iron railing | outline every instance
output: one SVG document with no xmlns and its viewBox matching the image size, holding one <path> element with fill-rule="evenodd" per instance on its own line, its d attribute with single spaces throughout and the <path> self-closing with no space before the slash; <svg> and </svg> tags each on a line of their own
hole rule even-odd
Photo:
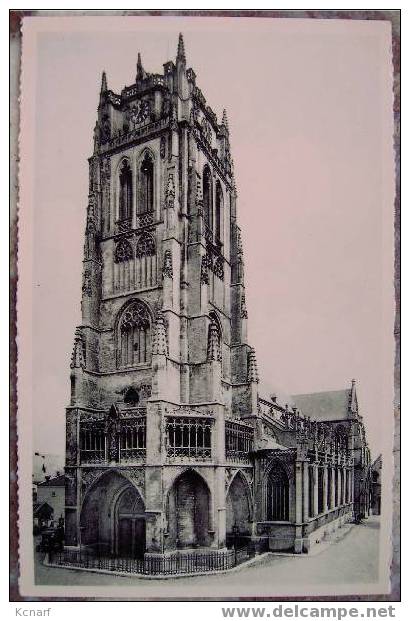
<svg viewBox="0 0 410 621">
<path fill-rule="evenodd" d="M 229 569 L 253 556 L 248 545 L 243 548 L 202 552 L 177 552 L 167 555 L 147 556 L 143 559 L 133 558 L 122 558 L 106 555 L 100 555 L 89 549 L 76 550 L 68 549 L 49 553 L 49 563 L 61 567 L 75 567 L 81 569 L 90 569 L 134 574 L 155 575 L 167 575 L 200 573 L 220 571 Z"/>
</svg>

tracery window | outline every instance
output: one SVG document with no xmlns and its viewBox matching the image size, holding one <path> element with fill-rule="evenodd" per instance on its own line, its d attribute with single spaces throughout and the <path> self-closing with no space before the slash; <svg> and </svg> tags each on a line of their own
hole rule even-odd
<svg viewBox="0 0 410 621">
<path fill-rule="evenodd" d="M 149 312 L 144 304 L 139 301 L 135 301 L 131 306 L 127 307 L 122 316 L 119 323 L 119 343 L 118 362 L 119 366 L 124 367 L 145 363 L 149 363 L 151 359 L 151 324 Z"/>
<path fill-rule="evenodd" d="M 216 188 L 216 197 L 215 220 L 215 231 L 216 239 L 219 243 L 223 241 L 223 194 L 221 185 L 219 181 L 217 181 Z"/>
<path fill-rule="evenodd" d="M 212 188 L 212 182 L 211 173 L 208 166 L 205 166 L 203 173 L 203 185 L 202 192 L 203 198 L 204 220 L 205 226 L 211 231 L 213 231 L 213 211 Z"/>
<path fill-rule="evenodd" d="M 155 241 L 151 235 L 147 233 L 143 233 L 139 238 L 136 247 L 136 256 L 139 258 L 145 256 L 151 256 L 155 255 L 156 251 Z"/>
<path fill-rule="evenodd" d="M 287 475 L 281 466 L 277 465 L 270 472 L 267 479 L 266 500 L 266 519 L 269 521 L 289 521 L 289 483 Z"/>
<path fill-rule="evenodd" d="M 151 156 L 146 152 L 140 168 L 139 191 L 139 197 L 137 209 L 139 215 L 151 212 L 154 210 L 154 165 Z"/>
<path fill-rule="evenodd" d="M 119 179 L 119 220 L 121 221 L 130 219 L 132 215 L 132 172 L 128 160 L 123 160 L 120 170 Z"/>
<path fill-rule="evenodd" d="M 131 260 L 133 257 L 133 252 L 131 244 L 126 240 L 120 240 L 116 246 L 115 251 L 114 259 L 115 263 L 122 263 Z"/>
</svg>

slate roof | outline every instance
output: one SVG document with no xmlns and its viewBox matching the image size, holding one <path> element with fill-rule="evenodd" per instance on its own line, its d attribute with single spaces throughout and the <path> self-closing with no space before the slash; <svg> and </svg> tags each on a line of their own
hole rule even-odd
<svg viewBox="0 0 410 621">
<path fill-rule="evenodd" d="M 323 421 L 333 421 L 346 419 L 350 418 L 349 413 L 349 409 L 351 398 L 351 389 L 349 389 L 297 395 L 291 396 L 297 408 L 301 410 L 302 414 L 310 417 L 314 420 Z"/>
<path fill-rule="evenodd" d="M 38 484 L 38 487 L 64 487 L 65 485 L 65 476 L 64 474 L 49 479 L 43 482 Z"/>
</svg>

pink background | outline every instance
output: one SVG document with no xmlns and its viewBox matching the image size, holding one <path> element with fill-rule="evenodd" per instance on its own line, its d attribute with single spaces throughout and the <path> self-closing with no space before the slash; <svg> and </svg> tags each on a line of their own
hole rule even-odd
<svg viewBox="0 0 410 621">
<path fill-rule="evenodd" d="M 96 18 L 35 18 L 37 39 L 23 93 L 30 105 L 33 156 L 24 165 L 30 169 L 31 187 L 28 181 L 21 209 L 28 210 L 32 219 L 32 394 L 30 400 L 34 431 L 33 450 L 54 453 L 64 452 L 64 409 L 69 401 L 69 365 L 75 327 L 80 321 L 82 250 L 88 187 L 87 157 L 92 154 L 92 139 L 102 69 L 107 70 L 108 86 L 117 92 L 134 82 L 138 50 L 148 72 L 162 72 L 162 63 L 175 58 L 178 32 L 183 31 L 188 65 L 195 70 L 199 87 L 220 119 L 224 106 L 228 112 L 239 200 L 239 217 L 243 233 L 250 341 L 256 348 L 261 378 L 275 390 L 290 393 L 346 388 L 354 376 L 358 382 L 360 411 L 367 426 L 373 458 L 380 452 L 386 436 L 391 436 L 393 356 L 393 190 L 391 69 L 389 55 L 390 24 L 381 22 L 212 18 Z"/>
</svg>

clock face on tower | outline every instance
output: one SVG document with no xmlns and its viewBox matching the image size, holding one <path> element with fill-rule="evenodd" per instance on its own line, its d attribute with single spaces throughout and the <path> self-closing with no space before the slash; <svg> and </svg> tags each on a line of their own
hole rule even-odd
<svg viewBox="0 0 410 621">
<path fill-rule="evenodd" d="M 134 105 L 131 110 L 130 119 L 134 126 L 140 124 L 145 121 L 148 117 L 150 112 L 150 106 L 148 100 L 140 100 Z"/>
</svg>

